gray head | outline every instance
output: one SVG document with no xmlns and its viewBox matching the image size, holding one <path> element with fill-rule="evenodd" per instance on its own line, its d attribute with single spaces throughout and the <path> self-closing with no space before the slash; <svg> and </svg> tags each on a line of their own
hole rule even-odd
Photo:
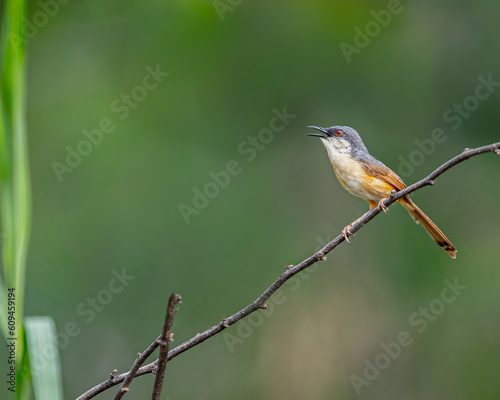
<svg viewBox="0 0 500 400">
<path fill-rule="evenodd" d="M 322 133 L 309 133 L 306 135 L 320 137 L 330 156 L 334 156 L 336 154 L 348 154 L 353 157 L 358 158 L 363 155 L 369 155 L 368 151 L 356 130 L 347 126 L 333 126 L 328 128 L 324 128 L 315 126 L 308 126 L 309 128 L 313 128 Z"/>
</svg>

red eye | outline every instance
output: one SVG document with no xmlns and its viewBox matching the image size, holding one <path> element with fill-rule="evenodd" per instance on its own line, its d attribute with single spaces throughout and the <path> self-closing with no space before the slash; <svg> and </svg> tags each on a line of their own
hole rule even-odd
<svg viewBox="0 0 500 400">
<path fill-rule="evenodd" d="M 341 131 L 343 130 L 336 130 L 335 133 L 336 136 L 341 136 L 343 132 Z"/>
</svg>

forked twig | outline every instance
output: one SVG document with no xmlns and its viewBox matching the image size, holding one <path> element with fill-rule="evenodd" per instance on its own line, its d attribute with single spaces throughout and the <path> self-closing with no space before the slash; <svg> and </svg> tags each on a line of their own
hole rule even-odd
<svg viewBox="0 0 500 400">
<path fill-rule="evenodd" d="M 137 372 L 141 366 L 151 354 L 155 351 L 158 346 L 162 346 L 162 343 L 165 342 L 167 337 L 170 338 L 171 334 L 171 328 L 175 311 L 175 305 L 181 300 L 181 296 L 173 292 L 169 300 L 162 333 L 143 353 L 139 353 L 137 358 L 128 373 L 117 376 L 116 374 L 116 370 L 114 370 L 107 382 L 112 384 L 110 387 L 122 381 L 122 383 L 112 400 L 120 400 L 129 390 L 129 386 L 133 379 L 137 376 Z M 157 385 L 158 376 L 158 372 L 155 379 L 154 390 L 159 386 L 158 399 L 161 392 L 166 361 L 164 362 L 161 382 Z M 79 398 L 93 398 L 98 393 L 96 393 L 88 397 L 84 397 L 80 396 Z M 160 360 L 162 356 L 162 351 L 160 351 Z M 167 354 L 168 352 L 168 342 L 167 344 Z"/>
</svg>

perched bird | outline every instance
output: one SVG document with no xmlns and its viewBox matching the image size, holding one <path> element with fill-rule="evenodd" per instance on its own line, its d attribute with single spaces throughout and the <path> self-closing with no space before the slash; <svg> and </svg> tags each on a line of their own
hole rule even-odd
<svg viewBox="0 0 500 400">
<path fill-rule="evenodd" d="M 310 133 L 306 135 L 319 137 L 322 141 L 339 182 L 347 191 L 353 195 L 360 197 L 368 202 L 371 210 L 377 207 L 386 213 L 387 208 L 383 203 L 390 195 L 392 190 L 399 191 L 407 187 L 400 177 L 389 168 L 370 154 L 356 130 L 347 126 L 334 126 L 327 128 L 308 126 L 322 133 Z M 455 260 L 457 250 L 450 241 L 443 233 L 412 201 L 408 195 L 397 201 L 407 210 L 412 218 L 417 224 L 421 224 L 435 242 L 447 252 Z M 349 230 L 352 224 L 344 228 L 342 234 L 347 241 L 352 234 Z"/>
</svg>

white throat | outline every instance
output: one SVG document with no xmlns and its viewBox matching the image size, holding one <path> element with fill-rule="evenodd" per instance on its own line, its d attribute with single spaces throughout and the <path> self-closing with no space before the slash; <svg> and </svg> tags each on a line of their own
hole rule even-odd
<svg viewBox="0 0 500 400">
<path fill-rule="evenodd" d="M 323 144 L 327 151 L 330 160 L 332 164 L 336 164 L 350 154 L 350 143 L 346 140 L 342 138 L 334 138 L 333 140 L 325 138 L 321 138 Z"/>
</svg>

